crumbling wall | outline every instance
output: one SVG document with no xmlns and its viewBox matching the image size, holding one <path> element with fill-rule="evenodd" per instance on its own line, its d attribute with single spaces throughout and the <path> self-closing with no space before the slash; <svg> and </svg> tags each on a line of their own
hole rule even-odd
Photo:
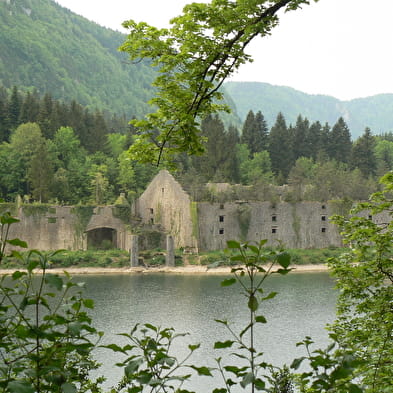
<svg viewBox="0 0 393 393">
<path fill-rule="evenodd" d="M 331 246 L 341 246 L 341 238 L 337 228 L 329 222 L 329 216 L 333 214 L 328 203 L 310 202 L 290 203 L 282 202 L 278 203 L 251 201 L 239 201 L 222 204 L 205 202 L 198 203 L 199 231 L 199 250 L 211 250 L 225 248 L 227 240 L 258 241 L 262 239 L 268 239 L 268 245 L 276 245 L 281 241 L 287 248 L 325 248 Z"/>
<path fill-rule="evenodd" d="M 142 223 L 156 227 L 161 229 L 174 237 L 175 245 L 176 249 L 182 247 L 197 250 L 197 240 L 193 233 L 193 220 L 191 210 L 191 201 L 189 195 L 183 190 L 181 186 L 168 171 L 162 170 L 152 181 L 138 200 L 136 210 L 141 219 Z"/>
</svg>

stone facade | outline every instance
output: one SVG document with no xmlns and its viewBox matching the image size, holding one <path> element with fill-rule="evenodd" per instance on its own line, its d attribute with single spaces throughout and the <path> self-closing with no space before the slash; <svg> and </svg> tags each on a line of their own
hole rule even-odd
<svg viewBox="0 0 393 393">
<path fill-rule="evenodd" d="M 25 240 L 30 248 L 43 250 L 67 249 L 72 250 L 92 248 L 116 248 L 131 250 L 131 236 L 138 235 L 138 249 L 165 248 L 165 239 L 170 236 L 176 248 L 183 248 L 185 252 L 211 251 L 225 248 L 227 240 L 256 241 L 267 239 L 269 245 L 275 245 L 280 241 L 286 248 L 323 248 L 342 245 L 338 229 L 329 222 L 329 217 L 339 211 L 337 203 L 303 202 L 296 203 L 260 201 L 202 202 L 192 201 L 190 197 L 168 171 L 162 170 L 151 182 L 132 208 L 127 208 L 121 220 L 116 212 L 117 206 L 102 206 L 93 208 L 88 206 L 57 206 L 25 205 L 18 210 L 19 223 L 13 225 L 10 236 Z M 391 221 L 388 215 L 381 214 L 371 219 L 377 223 Z"/>
<path fill-rule="evenodd" d="M 176 249 L 181 247 L 197 251 L 197 239 L 193 233 L 192 204 L 190 197 L 168 171 L 162 170 L 152 181 L 137 201 L 135 209 L 136 213 L 140 218 L 143 224 L 155 227 L 173 236 Z"/>
<path fill-rule="evenodd" d="M 328 218 L 332 213 L 329 204 L 315 202 L 289 203 L 284 202 L 275 204 L 255 201 L 250 202 L 242 201 L 238 201 L 223 204 L 204 202 L 198 203 L 199 241 L 199 250 L 211 250 L 225 248 L 227 240 L 238 240 L 259 241 L 263 239 L 268 239 L 268 245 L 276 245 L 281 241 L 285 247 L 294 248 L 322 248 L 341 245 L 341 240 L 337 229 L 329 222 Z"/>
<path fill-rule="evenodd" d="M 41 207 L 31 206 L 27 205 L 18 209 L 17 218 L 21 221 L 12 225 L 9 238 L 19 238 L 27 242 L 29 248 L 41 250 L 47 250 L 66 249 L 70 250 L 87 249 L 90 242 L 93 246 L 100 246 L 104 240 L 116 248 L 128 249 L 130 232 L 122 221 L 113 215 L 113 207 L 109 206 L 101 207 L 81 207 L 61 206 Z"/>
<path fill-rule="evenodd" d="M 178 182 L 166 171 L 161 171 L 153 180 L 139 199 L 136 210 L 145 224 L 159 225 L 162 231 L 170 234 L 174 237 L 176 247 L 202 251 L 215 250 L 225 248 L 227 240 L 238 240 L 259 241 L 263 239 L 268 239 L 268 245 L 274 245 L 281 241 L 288 248 L 322 248 L 332 246 L 341 246 L 341 240 L 337 228 L 330 223 L 328 217 L 333 214 L 331 206 L 327 203 L 312 202 L 290 203 L 282 202 L 273 204 L 265 201 L 238 201 L 223 203 L 199 202 L 192 202 L 189 195 L 183 190 Z"/>
</svg>

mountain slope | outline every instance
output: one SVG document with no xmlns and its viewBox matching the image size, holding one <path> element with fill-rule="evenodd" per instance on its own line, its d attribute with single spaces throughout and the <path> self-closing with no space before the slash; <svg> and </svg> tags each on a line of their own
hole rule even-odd
<svg viewBox="0 0 393 393">
<path fill-rule="evenodd" d="M 51 0 L 0 0 L 0 83 L 9 88 L 15 85 L 21 88 L 36 87 L 40 93 L 49 92 L 56 98 L 70 100 L 74 99 L 81 104 L 108 110 L 112 112 L 125 113 L 129 116 L 145 114 L 148 106 L 144 103 L 152 96 L 151 82 L 155 71 L 145 63 L 131 64 L 127 59 L 127 55 L 116 50 L 124 41 L 125 35 L 100 26 L 67 10 Z"/>
<path fill-rule="evenodd" d="M 310 95 L 288 87 L 276 86 L 259 82 L 228 82 L 223 86 L 226 92 L 236 104 L 237 113 L 243 121 L 250 110 L 262 112 L 270 127 L 274 124 L 276 117 L 279 112 L 283 113 L 288 124 L 295 124 L 297 116 L 300 114 L 312 121 L 328 122 L 332 127 L 341 115 L 348 124 L 354 139 L 363 133 L 365 127 L 370 127 L 374 135 L 393 131 L 393 94 L 387 94 L 347 101 L 341 101 L 333 97 L 321 95 Z"/>
</svg>

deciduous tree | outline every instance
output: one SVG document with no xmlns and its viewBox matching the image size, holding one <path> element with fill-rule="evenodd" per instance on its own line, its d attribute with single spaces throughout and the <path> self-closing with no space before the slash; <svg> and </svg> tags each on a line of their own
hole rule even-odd
<svg viewBox="0 0 393 393">
<path fill-rule="evenodd" d="M 193 3 L 185 6 L 182 15 L 172 19 L 170 28 L 158 29 L 145 23 L 137 23 L 131 20 L 122 25 L 129 30 L 128 38 L 120 49 L 129 53 L 131 60 L 136 61 L 147 58 L 152 60 L 152 65 L 157 68 L 159 75 L 154 82 L 158 94 L 149 102 L 158 109 L 144 119 L 135 122 L 140 132 L 135 144 L 130 149 L 136 159 L 159 162 L 171 154 L 186 151 L 191 154 L 201 153 L 203 149 L 199 128 L 199 120 L 210 114 L 227 108 L 217 102 L 223 97 L 220 88 L 225 80 L 244 63 L 251 60 L 251 56 L 246 53 L 247 46 L 256 37 L 269 35 L 279 21 L 277 13 L 281 10 L 289 11 L 298 9 L 301 5 L 309 4 L 310 0 L 212 0 L 209 4 Z M 160 134 L 155 134 L 158 129 Z"/>
</svg>

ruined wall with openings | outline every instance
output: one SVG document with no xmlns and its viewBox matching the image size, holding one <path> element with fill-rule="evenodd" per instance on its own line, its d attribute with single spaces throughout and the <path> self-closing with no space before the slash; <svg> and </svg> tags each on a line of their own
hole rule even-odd
<svg viewBox="0 0 393 393">
<path fill-rule="evenodd" d="M 162 170 L 151 182 L 136 203 L 136 210 L 143 224 L 158 228 L 174 237 L 176 249 L 182 247 L 196 251 L 197 249 L 197 240 L 193 233 L 193 227 L 192 206 L 189 195 L 183 190 L 181 186 L 168 171 Z"/>
</svg>

